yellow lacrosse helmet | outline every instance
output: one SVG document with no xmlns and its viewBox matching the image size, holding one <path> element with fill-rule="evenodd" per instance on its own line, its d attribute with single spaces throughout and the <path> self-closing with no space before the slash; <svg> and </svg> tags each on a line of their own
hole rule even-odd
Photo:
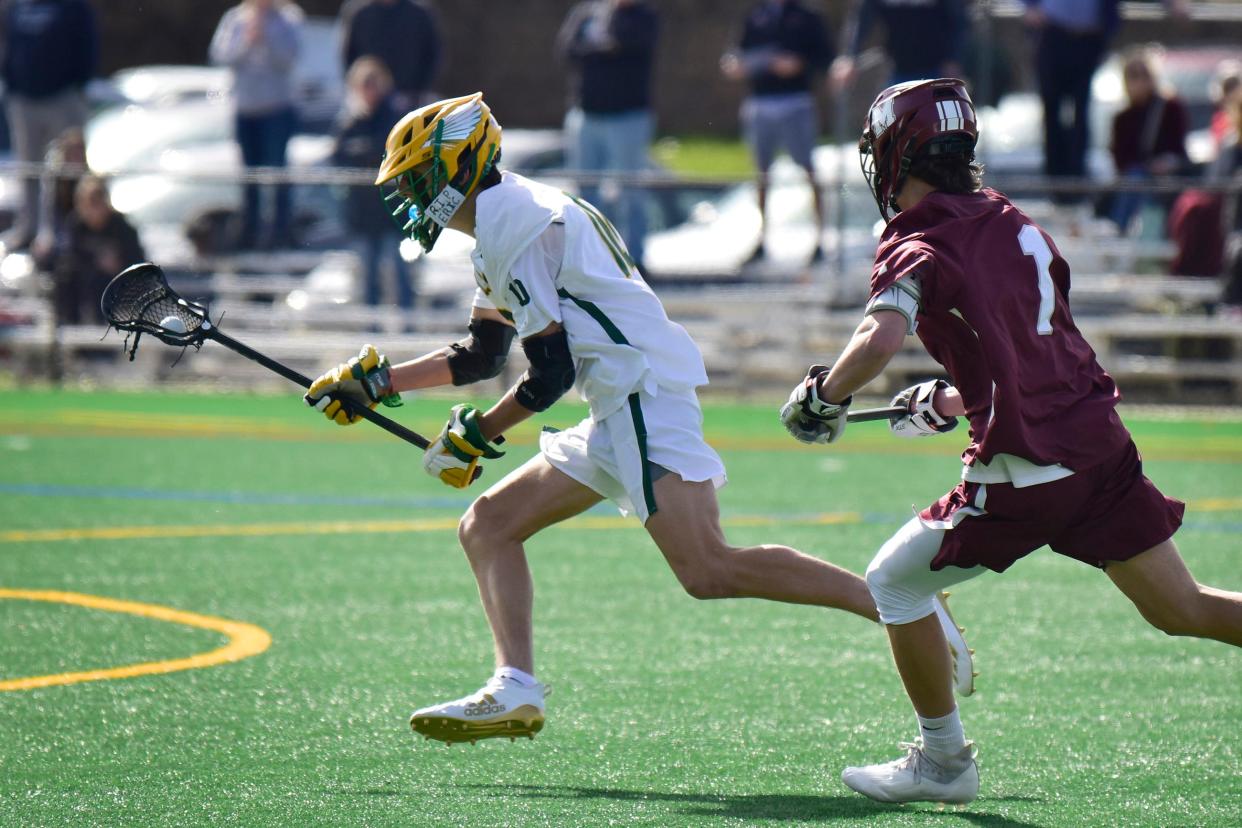
<svg viewBox="0 0 1242 828">
<path fill-rule="evenodd" d="M 385 152 L 375 183 L 385 189 L 384 199 L 386 206 L 403 233 L 419 243 L 426 252 L 431 250 L 443 228 L 498 160 L 500 151 L 501 129 L 479 91 L 471 95 L 439 101 L 408 113 L 392 128 L 386 141 Z"/>
</svg>

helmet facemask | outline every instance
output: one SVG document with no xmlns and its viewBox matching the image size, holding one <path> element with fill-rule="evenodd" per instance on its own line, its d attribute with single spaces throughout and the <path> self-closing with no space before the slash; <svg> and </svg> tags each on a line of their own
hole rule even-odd
<svg viewBox="0 0 1242 828">
<path fill-rule="evenodd" d="M 889 208 L 885 194 L 886 183 L 882 174 L 883 164 L 883 159 L 876 159 L 873 143 L 868 135 L 864 134 L 859 143 L 860 163 L 863 175 L 880 211 L 883 218 L 887 221 L 890 217 L 888 213 Z"/>
<path fill-rule="evenodd" d="M 499 159 L 499 128 L 482 107 L 493 128 L 489 131 L 485 122 L 482 134 L 467 137 L 460 132 L 460 124 L 454 125 L 446 119 L 437 122 L 431 134 L 421 146 L 428 151 L 423 162 L 409 168 L 380 183 L 385 209 L 403 235 L 417 242 L 426 253 L 431 251 L 443 230 Z M 390 158 L 386 153 L 386 160 L 403 166 L 404 153 Z M 407 136 L 406 142 L 413 140 L 416 146 L 424 139 Z M 487 148 L 487 158 L 480 159 L 480 148 Z M 446 123 L 450 132 L 446 148 Z M 393 132 L 401 128 L 400 122 Z"/>
</svg>

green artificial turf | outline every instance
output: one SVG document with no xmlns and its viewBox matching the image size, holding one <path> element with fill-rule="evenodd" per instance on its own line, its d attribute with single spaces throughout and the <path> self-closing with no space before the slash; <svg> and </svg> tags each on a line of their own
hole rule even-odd
<svg viewBox="0 0 1242 828">
<path fill-rule="evenodd" d="M 475 492 L 457 493 L 424 476 L 418 453 L 366 424 L 339 430 L 288 397 L 5 392 L 0 407 L 0 588 L 67 591 L 168 607 L 258 625 L 272 636 L 270 650 L 238 662 L 174 673 L 0 693 L 0 825 L 737 826 L 745 825 L 1128 826 L 1238 826 L 1242 820 L 1242 653 L 1217 643 L 1170 639 L 1148 627 L 1100 573 L 1042 550 L 1001 575 L 962 584 L 954 608 L 978 654 L 979 693 L 961 704 L 967 735 L 980 744 L 981 797 L 968 807 L 884 806 L 850 793 L 838 780 L 843 765 L 894 758 L 915 724 L 878 627 L 839 612 L 753 601 L 697 602 L 683 594 L 646 535 L 604 507 L 534 538 L 527 546 L 536 582 L 537 672 L 552 685 L 547 726 L 535 740 L 451 747 L 414 740 L 405 721 L 411 708 L 474 691 L 491 671 L 490 638 L 452 524 Z M 882 541 L 911 514 L 954 484 L 960 436 L 912 442 L 892 440 L 883 425 L 853 425 L 837 447 L 803 448 L 785 436 L 768 406 L 707 405 L 706 429 L 731 472 L 720 503 L 733 543 L 783 542 L 860 572 Z M 1242 590 L 1242 422 L 1128 418 L 1155 482 L 1190 505 L 1178 541 L 1194 573 L 1206 583 Z M 225 644 L 220 633 L 75 605 L 0 599 L 0 680 L 190 656 Z M 435 432 L 446 414 L 444 401 L 420 400 L 392 413 L 417 431 Z M 514 432 L 507 457 L 487 468 L 488 483 L 532 454 L 535 429 Z M 567 426 L 584 411 L 562 403 L 542 421 Z"/>
</svg>

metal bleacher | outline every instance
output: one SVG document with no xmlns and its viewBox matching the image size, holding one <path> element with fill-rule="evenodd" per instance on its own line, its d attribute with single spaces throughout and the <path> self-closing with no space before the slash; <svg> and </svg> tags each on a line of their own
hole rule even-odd
<svg viewBox="0 0 1242 828">
<path fill-rule="evenodd" d="M 1077 322 L 1130 400 L 1158 403 L 1242 404 L 1242 321 L 1204 314 L 1221 293 L 1218 280 L 1107 274 L 1076 277 L 1072 292 Z M 829 360 L 842 349 L 860 319 L 859 307 L 829 307 L 822 284 L 783 286 L 739 284 L 727 287 L 659 289 L 669 314 L 687 328 L 703 352 L 712 381 L 711 391 L 744 398 L 779 394 L 810 362 Z M 351 304 L 293 312 L 281 299 L 302 282 L 297 273 L 239 274 L 225 271 L 205 278 L 201 288 L 215 297 L 212 314 L 224 313 L 223 330 L 306 374 L 313 374 L 355 352 L 363 341 L 371 341 L 393 356 L 412 356 L 442 347 L 462 336 L 467 309 L 421 310 L 409 315 Z M 58 364 L 66 379 L 92 376 L 105 383 L 127 385 L 169 382 L 230 388 L 280 387 L 283 380 L 212 342 L 178 360 L 178 352 L 155 341 L 145 340 L 133 365 L 123 366 L 122 336 L 96 325 L 55 327 L 44 303 L 31 301 L 9 307 L 34 321 L 0 336 L 0 353 L 7 351 L 19 381 L 48 376 L 48 365 Z M 941 371 L 913 338 L 868 391 L 882 396 Z M 509 372 L 496 382 L 496 392 L 524 367 L 520 349 L 514 349 Z"/>
<path fill-rule="evenodd" d="M 1120 238 L 1095 226 L 1057 226 L 1065 217 L 1051 211 L 1034 217 L 1051 231 L 1074 271 L 1071 294 L 1076 320 L 1131 401 L 1242 405 L 1242 319 L 1214 315 L 1222 289 L 1221 280 L 1164 276 L 1172 245 L 1161 239 Z M 187 298 L 210 298 L 212 315 L 230 335 L 312 376 L 353 353 L 368 340 L 399 360 L 437 349 L 463 336 L 471 284 L 465 268 L 459 295 L 422 297 L 426 306 L 406 315 L 391 307 L 372 308 L 353 302 L 299 306 L 288 299 L 307 284 L 308 274 L 330 254 L 298 252 L 256 254 L 165 264 L 173 286 Z M 842 275 L 830 264 L 808 273 L 752 281 L 737 273 L 716 279 L 663 281 L 657 273 L 651 278 L 671 317 L 685 325 L 703 352 L 712 381 L 708 391 L 742 398 L 781 395 L 809 363 L 829 361 L 842 349 L 858 322 L 866 288 L 865 270 Z M 180 384 L 199 387 L 284 388 L 283 380 L 212 342 L 178 359 L 178 351 L 145 338 L 133 364 L 126 365 L 121 336 L 97 325 L 56 327 L 45 301 L 30 296 L 0 301 L 0 368 L 22 384 L 50 377 L 108 385 Z M 867 391 L 878 398 L 941 371 L 912 337 L 906 347 Z M 497 392 L 525 367 L 520 349 L 514 348 L 509 369 L 488 390 Z"/>
</svg>

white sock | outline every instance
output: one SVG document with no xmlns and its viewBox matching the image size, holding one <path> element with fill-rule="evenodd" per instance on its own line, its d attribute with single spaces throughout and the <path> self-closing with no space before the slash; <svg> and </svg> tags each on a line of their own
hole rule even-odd
<svg viewBox="0 0 1242 828">
<path fill-rule="evenodd" d="M 954 757 L 962 751 L 966 744 L 962 725 L 960 720 L 958 708 L 956 706 L 948 715 L 935 718 L 918 717 L 923 743 L 926 750 L 935 759 Z"/>
<path fill-rule="evenodd" d="M 501 666 L 495 671 L 495 675 L 504 678 L 512 679 L 525 686 L 532 687 L 538 684 L 537 678 L 517 668 L 509 666 Z"/>
</svg>

